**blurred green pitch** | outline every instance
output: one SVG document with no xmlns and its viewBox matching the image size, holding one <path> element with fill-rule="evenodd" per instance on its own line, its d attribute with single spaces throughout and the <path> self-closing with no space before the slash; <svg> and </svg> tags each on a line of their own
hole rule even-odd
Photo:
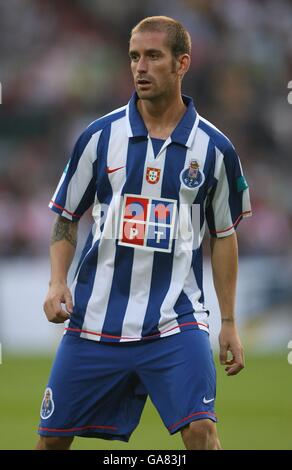
<svg viewBox="0 0 292 470">
<path fill-rule="evenodd" d="M 288 365 L 286 350 L 283 355 L 247 356 L 246 367 L 237 377 L 226 377 L 223 367 L 217 364 L 218 381 L 217 404 L 216 409 L 219 421 L 218 426 L 223 449 L 292 449 L 292 365 Z M 17 357 L 4 355 L 3 363 L 0 367 L 0 449 L 12 450 L 17 449 L 32 449 L 37 439 L 36 429 L 38 425 L 40 404 L 53 358 L 43 357 Z M 161 421 L 149 398 L 139 426 L 133 434 L 129 443 L 96 439 L 75 438 L 73 449 L 101 449 L 105 450 L 122 449 L 126 450 L 143 449 L 151 450 L 158 449 L 183 449 L 180 433 L 170 436 Z"/>
</svg>

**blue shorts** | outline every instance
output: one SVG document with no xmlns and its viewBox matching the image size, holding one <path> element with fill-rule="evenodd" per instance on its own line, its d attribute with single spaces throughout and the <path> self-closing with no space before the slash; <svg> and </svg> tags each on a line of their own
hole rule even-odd
<svg viewBox="0 0 292 470">
<path fill-rule="evenodd" d="M 207 418 L 215 422 L 217 421 L 214 411 L 216 388 L 216 374 L 208 334 L 201 330 L 189 330 L 154 340 L 115 344 L 97 342 L 66 334 L 60 344 L 41 406 L 41 419 L 38 433 L 43 436 L 79 436 L 121 440 L 127 442 L 138 425 L 148 394 L 171 435 L 192 421 Z"/>
</svg>

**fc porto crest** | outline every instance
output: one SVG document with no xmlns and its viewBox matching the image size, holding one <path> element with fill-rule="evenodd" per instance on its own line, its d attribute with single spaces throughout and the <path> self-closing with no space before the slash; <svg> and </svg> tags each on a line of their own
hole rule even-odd
<svg viewBox="0 0 292 470">
<path fill-rule="evenodd" d="M 161 170 L 156 168 L 147 167 L 146 175 L 146 179 L 148 183 L 153 184 L 155 184 L 159 182 Z"/>
<path fill-rule="evenodd" d="M 53 394 L 52 389 L 48 387 L 45 391 L 44 397 L 42 402 L 40 415 L 42 419 L 48 419 L 52 415 L 54 411 L 54 407 Z"/>
<path fill-rule="evenodd" d="M 203 172 L 200 170 L 200 166 L 197 160 L 193 159 L 192 159 L 189 164 L 188 168 L 183 170 L 181 174 L 181 180 L 183 184 L 184 185 L 191 189 L 195 189 L 201 186 L 203 183 L 205 179 Z"/>
</svg>

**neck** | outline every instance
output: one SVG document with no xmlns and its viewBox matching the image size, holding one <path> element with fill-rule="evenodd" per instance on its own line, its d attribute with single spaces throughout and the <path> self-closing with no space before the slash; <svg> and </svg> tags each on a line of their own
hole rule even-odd
<svg viewBox="0 0 292 470">
<path fill-rule="evenodd" d="M 155 100 L 143 100 L 139 99 L 137 105 L 139 111 L 143 119 L 150 136 L 163 139 L 167 139 L 175 128 L 185 112 L 186 107 L 182 99 L 181 94 L 177 94 L 174 100 L 173 96 L 171 100 L 165 97 Z"/>
</svg>

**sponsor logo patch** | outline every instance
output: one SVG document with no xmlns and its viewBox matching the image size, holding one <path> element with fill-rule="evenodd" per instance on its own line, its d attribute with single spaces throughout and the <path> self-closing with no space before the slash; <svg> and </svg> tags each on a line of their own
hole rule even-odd
<svg viewBox="0 0 292 470">
<path fill-rule="evenodd" d="M 125 194 L 119 234 L 119 245 L 127 246 L 151 251 L 170 252 L 172 247 L 177 201 L 169 199 L 141 197 L 136 195 Z"/>
</svg>

